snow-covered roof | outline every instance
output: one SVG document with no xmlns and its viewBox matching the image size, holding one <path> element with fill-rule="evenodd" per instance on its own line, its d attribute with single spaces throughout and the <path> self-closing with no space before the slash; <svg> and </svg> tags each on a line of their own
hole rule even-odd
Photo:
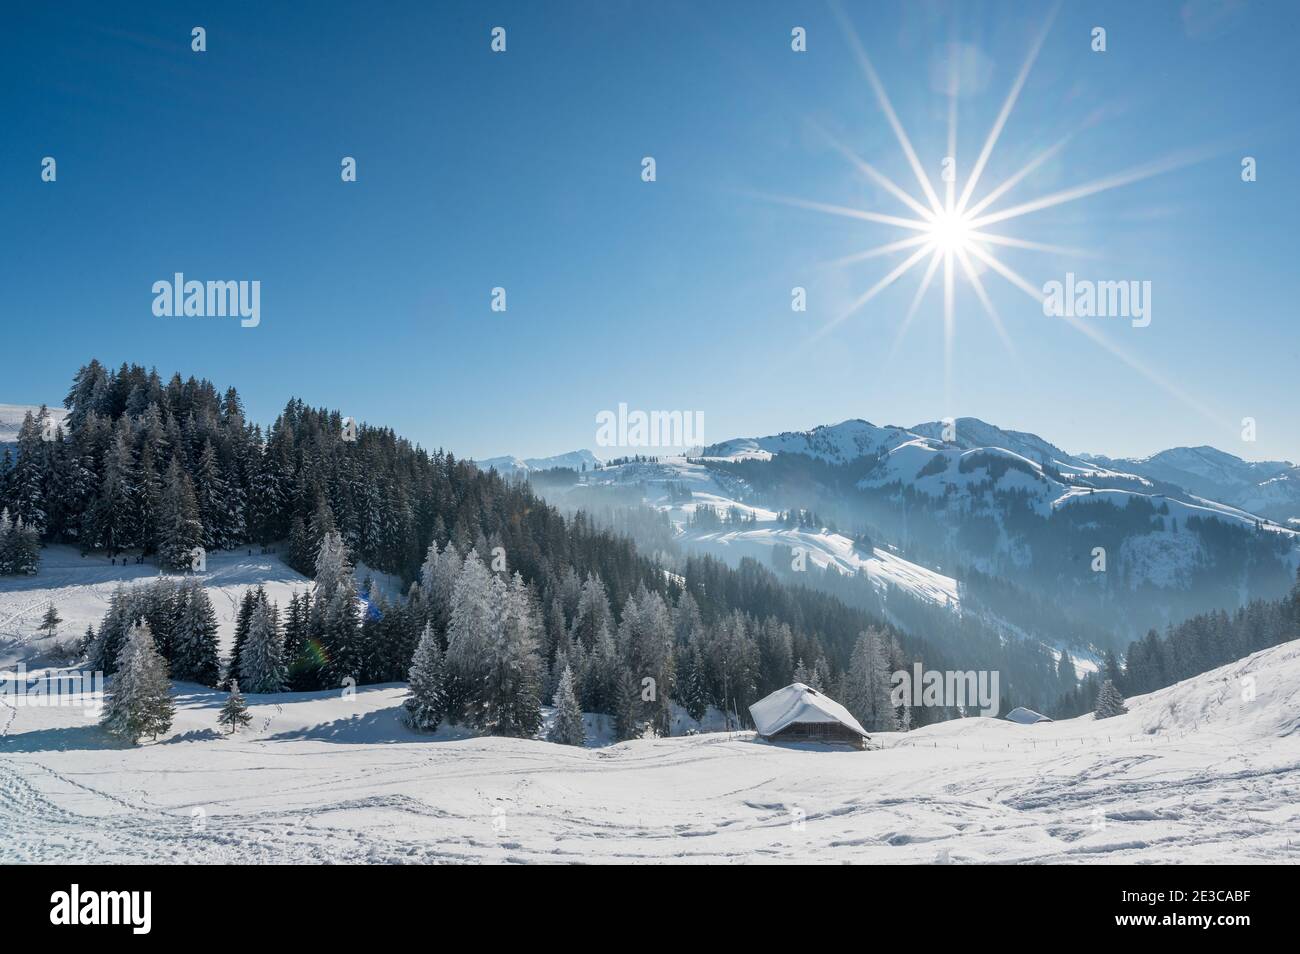
<svg viewBox="0 0 1300 954">
<path fill-rule="evenodd" d="M 749 710 L 759 734 L 765 736 L 773 735 L 791 725 L 799 723 L 839 723 L 867 738 L 867 733 L 844 706 L 802 683 L 794 683 L 772 693 L 750 706 Z"/>
<path fill-rule="evenodd" d="M 1010 721 L 1022 724 L 1032 724 L 1040 722 L 1050 722 L 1054 720 L 1040 713 L 1025 707 L 1017 707 L 1006 714 L 1006 718 Z"/>
</svg>

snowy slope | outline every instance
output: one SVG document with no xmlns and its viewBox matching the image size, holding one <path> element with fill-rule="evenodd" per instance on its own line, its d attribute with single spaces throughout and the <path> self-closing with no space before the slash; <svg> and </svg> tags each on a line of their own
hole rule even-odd
<svg viewBox="0 0 1300 954">
<path fill-rule="evenodd" d="M 1300 853 L 1300 642 L 1291 642 L 1130 702 L 1129 714 L 1099 723 L 1090 717 L 1029 726 L 982 718 L 953 721 L 906 734 L 875 734 L 883 750 L 764 744 L 748 733 L 699 735 L 576 750 L 536 741 L 464 737 L 453 729 L 416 737 L 396 720 L 401 686 L 364 687 L 352 698 L 326 693 L 251 697 L 253 724 L 232 739 L 215 731 L 221 693 L 180 685 L 176 726 L 162 741 L 131 749 L 113 748 L 80 708 L 25 708 L 0 712 L 0 862 L 400 862 L 831 863 L 1296 863 Z"/>
<path fill-rule="evenodd" d="M 158 567 L 148 564 L 111 565 L 108 557 L 94 554 L 81 557 L 76 547 L 59 545 L 43 548 L 40 572 L 32 577 L 0 577 L 0 667 L 31 655 L 35 629 L 47 606 L 53 602 L 64 621 L 58 639 L 83 635 L 88 625 L 99 626 L 113 591 L 118 584 L 140 585 L 158 577 Z M 208 553 L 206 573 L 200 575 L 218 616 L 223 652 L 228 652 L 233 641 L 234 621 L 245 588 L 264 584 L 269 597 L 283 608 L 294 591 L 310 586 L 310 581 L 285 565 L 277 555 L 250 554 L 245 550 Z"/>
<path fill-rule="evenodd" d="M 828 531 L 778 527 L 764 528 L 689 535 L 689 542 L 696 548 L 735 563 L 742 557 L 753 557 L 766 564 L 770 561 L 773 546 L 782 545 L 803 550 L 809 564 L 820 568 L 830 565 L 847 574 L 865 574 L 879 590 L 894 586 L 924 600 L 943 605 L 959 605 L 959 593 L 957 580 L 908 561 L 882 548 L 874 548 L 870 557 L 855 550 L 852 539 Z"/>
<path fill-rule="evenodd" d="M 738 499 L 749 490 L 742 482 L 697 462 L 678 457 L 666 457 L 654 462 L 634 462 L 608 467 L 587 476 L 588 484 L 611 483 L 644 486 L 646 503 L 664 509 L 679 530 L 679 543 L 721 558 L 734 565 L 747 556 L 768 565 L 774 547 L 781 545 L 804 550 L 809 564 L 818 568 L 830 565 L 847 574 L 865 573 L 879 589 L 894 585 L 921 599 L 945 605 L 958 603 L 958 582 L 877 547 L 869 557 L 855 550 L 852 539 L 827 529 L 787 528 L 778 522 L 778 512 Z M 757 522 L 743 529 L 703 533 L 689 526 L 689 519 L 697 508 L 708 506 L 725 513 L 734 509 Z M 690 489 L 693 498 L 687 503 L 673 502 L 668 492 L 669 486 Z"/>
<path fill-rule="evenodd" d="M 1218 500 L 1281 522 L 1300 515 L 1300 468 L 1288 461 L 1248 461 L 1208 446 L 1172 448 L 1147 458 L 1113 460 L 1101 457 L 1089 457 L 1093 462 L 1146 477 L 1151 480 L 1176 485 L 1204 498 Z"/>
<path fill-rule="evenodd" d="M 801 432 L 787 432 L 764 438 L 738 438 L 705 448 L 703 456 L 729 460 L 766 459 L 777 453 L 790 453 L 801 454 L 837 464 L 841 464 L 881 452 L 914 435 L 903 429 L 891 426 L 880 427 L 856 418 L 836 425 L 825 425 Z"/>
</svg>

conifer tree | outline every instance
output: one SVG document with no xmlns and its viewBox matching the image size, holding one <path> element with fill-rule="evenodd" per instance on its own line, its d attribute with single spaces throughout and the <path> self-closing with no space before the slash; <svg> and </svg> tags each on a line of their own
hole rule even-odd
<svg viewBox="0 0 1300 954">
<path fill-rule="evenodd" d="M 499 625 L 498 609 L 493 605 L 493 580 L 475 550 L 471 550 L 463 563 L 453 591 L 447 633 L 446 668 L 447 718 L 456 723 L 467 721 L 478 726 L 482 721 L 483 687 L 488 651 Z"/>
<path fill-rule="evenodd" d="M 562 671 L 553 701 L 556 710 L 554 719 L 547 735 L 548 741 L 559 744 L 580 746 L 585 744 L 585 727 L 574 689 L 572 672 L 566 664 Z"/>
<path fill-rule="evenodd" d="M 245 700 L 240 692 L 237 680 L 231 680 L 230 693 L 220 712 L 219 725 L 230 725 L 229 734 L 233 734 L 238 728 L 246 726 L 251 722 L 252 717 L 248 710 Z"/>
<path fill-rule="evenodd" d="M 487 644 L 487 664 L 483 684 L 482 715 L 484 725 L 495 734 L 528 738 L 536 733 L 541 721 L 541 687 L 542 666 L 537 647 L 541 621 L 521 575 L 517 571 L 508 585 L 493 577 L 493 597 L 499 620 Z"/>
<path fill-rule="evenodd" d="M 239 675 L 250 692 L 262 694 L 281 692 L 285 688 L 286 672 L 282 654 L 282 639 L 277 622 L 277 615 L 270 604 L 264 599 L 257 603 L 250 620 L 247 637 L 240 659 Z"/>
<path fill-rule="evenodd" d="M 245 589 L 236 617 L 231 658 L 226 674 L 227 686 L 231 678 L 237 678 L 240 674 L 242 656 L 252 618 L 257 606 L 266 601 L 265 588 L 260 585 L 258 587 Z"/>
<path fill-rule="evenodd" d="M 50 601 L 38 629 L 46 638 L 52 638 L 57 635 L 59 625 L 64 621 L 59 615 L 56 608 Z"/>
<path fill-rule="evenodd" d="M 353 578 L 349 573 L 336 587 L 322 615 L 322 627 L 319 639 L 326 663 L 326 675 L 331 687 L 339 687 L 347 678 L 360 682 L 364 665 L 364 649 L 361 638 L 361 626 L 358 614 L 359 606 Z M 320 606 L 319 589 L 315 605 Z"/>
<path fill-rule="evenodd" d="M 172 642 L 171 671 L 176 680 L 195 682 L 208 686 L 216 686 L 219 678 L 218 639 L 219 628 L 216 613 L 204 588 L 197 580 L 187 580 L 182 585 L 179 601 L 180 607 Z"/>
<path fill-rule="evenodd" d="M 193 489 L 189 476 L 182 469 L 178 458 L 174 457 L 168 469 L 159 510 L 158 525 L 159 540 L 157 544 L 160 560 L 163 566 L 174 569 L 185 569 L 190 567 L 195 549 L 202 545 L 204 529 L 200 519 Z"/>
<path fill-rule="evenodd" d="M 443 684 L 444 680 L 444 668 L 438 637 L 431 623 L 426 625 L 412 660 L 408 676 L 409 687 L 408 695 L 403 704 L 408 724 L 417 731 L 430 732 L 435 731 L 445 715 L 446 701 Z"/>
<path fill-rule="evenodd" d="M 117 670 L 109 690 L 102 723 L 109 733 L 134 745 L 147 733 L 153 738 L 170 728 L 174 714 L 166 661 L 157 651 L 147 623 L 137 623 L 131 630 L 118 657 Z"/>
<path fill-rule="evenodd" d="M 1094 718 L 1098 720 L 1110 718 L 1124 714 L 1128 712 L 1124 699 L 1111 679 L 1105 679 L 1102 684 L 1098 693 L 1094 709 Z"/>
</svg>

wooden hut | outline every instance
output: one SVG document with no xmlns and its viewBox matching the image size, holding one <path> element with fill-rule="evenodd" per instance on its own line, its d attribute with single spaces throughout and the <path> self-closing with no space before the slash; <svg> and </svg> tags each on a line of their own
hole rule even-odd
<svg viewBox="0 0 1300 954">
<path fill-rule="evenodd" d="M 750 713 L 760 737 L 771 742 L 813 742 L 846 744 L 864 750 L 869 736 L 859 723 L 842 705 L 820 692 L 800 683 L 795 683 L 772 693 L 750 706 Z"/>
</svg>

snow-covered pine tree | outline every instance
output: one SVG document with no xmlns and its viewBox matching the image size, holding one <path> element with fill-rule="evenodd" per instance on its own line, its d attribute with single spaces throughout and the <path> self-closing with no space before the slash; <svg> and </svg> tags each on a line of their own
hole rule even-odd
<svg viewBox="0 0 1300 954">
<path fill-rule="evenodd" d="M 574 689 L 572 672 L 566 663 L 561 673 L 553 701 L 556 710 L 554 719 L 547 735 L 548 741 L 559 744 L 580 746 L 585 744 L 585 730 L 582 715 Z"/>
<path fill-rule="evenodd" d="M 317 601 L 327 605 L 345 579 L 352 579 L 352 570 L 347 549 L 338 530 L 331 530 L 326 532 L 321 542 L 315 563 L 315 571 L 316 595 Z M 355 591 L 355 581 L 353 587 Z"/>
<path fill-rule="evenodd" d="M 203 544 L 204 529 L 200 519 L 192 485 L 189 477 L 182 468 L 178 458 L 173 457 L 164 482 L 158 517 L 158 547 L 160 563 L 165 567 L 180 570 L 189 568 L 196 548 Z"/>
<path fill-rule="evenodd" d="M 662 597 L 643 588 L 625 604 L 618 632 L 618 640 L 621 668 L 634 689 L 630 702 L 633 721 L 650 725 L 658 735 L 668 735 L 670 728 L 669 696 L 673 692 L 674 672 L 672 647 L 673 631 L 671 616 Z"/>
<path fill-rule="evenodd" d="M 308 606 L 305 602 L 308 597 L 295 591 L 291 596 L 286 608 L 284 627 L 284 637 L 283 646 L 286 665 L 291 669 L 304 651 L 308 637 L 306 615 Z"/>
<path fill-rule="evenodd" d="M 408 724 L 417 731 L 430 732 L 435 731 L 445 715 L 446 699 L 443 686 L 444 678 L 443 658 L 437 634 L 431 623 L 426 625 L 412 660 L 408 677 L 409 686 L 408 695 L 403 704 Z"/>
<path fill-rule="evenodd" d="M 236 517 L 229 509 L 229 492 L 213 442 L 209 438 L 204 444 L 194 481 L 197 511 L 203 530 L 203 546 L 210 551 L 226 549 L 234 544 L 235 538 L 231 532 Z"/>
<path fill-rule="evenodd" d="M 488 644 L 487 666 L 483 684 L 483 724 L 494 734 L 526 738 L 536 734 L 541 721 L 541 700 L 542 664 L 538 649 L 538 634 L 541 628 L 541 619 L 530 593 L 520 574 L 516 571 L 510 584 L 503 583 L 500 577 L 493 576 L 493 595 L 500 620 Z"/>
<path fill-rule="evenodd" d="M 285 559 L 290 567 L 305 575 L 313 572 L 314 564 L 309 535 L 305 524 L 301 516 L 295 516 L 292 521 L 288 544 L 288 552 Z"/>
<path fill-rule="evenodd" d="M 267 599 L 263 585 L 258 587 L 245 589 L 235 621 L 233 646 L 229 665 L 226 671 L 225 679 L 228 686 L 230 680 L 239 676 L 241 669 L 241 660 L 253 614 L 259 603 L 265 603 Z"/>
<path fill-rule="evenodd" d="M 238 728 L 246 726 L 251 722 L 252 717 L 248 710 L 245 700 L 240 692 L 237 680 L 231 680 L 230 691 L 227 699 L 220 712 L 219 725 L 230 725 L 229 734 L 233 734 Z"/>
<path fill-rule="evenodd" d="M 87 647 L 87 663 L 92 670 L 103 672 L 107 677 L 116 671 L 118 658 L 134 620 L 132 613 L 131 598 L 125 587 L 119 583 L 110 595 L 109 605 L 94 642 Z"/>
<path fill-rule="evenodd" d="M 16 575 L 34 575 L 39 571 L 40 553 L 40 541 L 35 526 L 25 522 L 23 516 L 18 516 L 7 529 L 0 528 L 0 566 L 5 574 Z M 0 517 L 0 524 L 4 523 Z"/>
<path fill-rule="evenodd" d="M 896 713 L 892 706 L 887 635 L 872 628 L 861 633 L 852 653 L 846 676 L 843 703 L 867 731 L 894 731 L 896 727 Z"/>
<path fill-rule="evenodd" d="M 1094 709 L 1094 717 L 1098 720 L 1115 717 L 1128 712 L 1124 699 L 1111 679 L 1105 679 L 1102 684 L 1098 693 Z"/>
<path fill-rule="evenodd" d="M 445 547 L 440 553 L 434 566 L 432 580 L 428 593 L 428 601 L 430 616 L 439 632 L 446 634 L 449 627 L 456 583 L 462 571 L 464 562 L 460 554 L 449 540 Z"/>
<path fill-rule="evenodd" d="M 702 720 L 707 710 L 707 700 L 704 685 L 704 662 L 702 653 L 697 640 L 692 640 L 682 655 L 682 661 L 678 677 L 678 700 L 691 718 L 698 722 Z"/>
<path fill-rule="evenodd" d="M 52 638 L 57 635 L 59 626 L 63 621 L 52 601 L 50 602 L 37 629 L 47 638 Z"/>
<path fill-rule="evenodd" d="M 331 688 L 338 688 L 348 679 L 360 682 L 364 663 L 359 607 L 354 580 L 349 571 L 335 587 L 333 595 L 324 609 L 320 642 L 326 663 L 326 676 Z"/>
<path fill-rule="evenodd" d="M 611 634 L 614 628 L 612 615 L 604 585 L 599 578 L 592 573 L 583 584 L 573 624 L 574 639 L 589 653 L 603 637 Z"/>
<path fill-rule="evenodd" d="M 47 515 L 46 489 L 49 472 L 49 455 L 43 439 L 44 422 L 48 417 L 48 409 L 42 405 L 38 415 L 26 412 L 17 437 L 18 448 L 16 465 L 8 477 L 10 506 L 14 509 L 12 515 L 16 525 L 24 523 L 35 531 L 38 537 L 45 530 Z"/>
<path fill-rule="evenodd" d="M 280 633 L 275 612 L 267 601 L 263 600 L 257 603 L 250 620 L 247 637 L 240 659 L 239 677 L 250 692 L 262 694 L 284 691 L 286 679 L 286 669 L 283 659 L 282 637 Z"/>
<path fill-rule="evenodd" d="M 499 627 L 499 613 L 493 603 L 492 578 L 475 550 L 471 550 L 464 561 L 453 591 L 447 633 L 446 670 L 447 716 L 449 721 L 459 723 L 467 720 L 473 724 L 480 724 L 482 717 L 483 688 L 488 650 Z"/>
<path fill-rule="evenodd" d="M 147 624 L 137 623 L 131 630 L 118 656 L 116 673 L 109 690 L 102 723 L 108 732 L 134 745 L 146 734 L 154 738 L 170 728 L 174 713 L 166 662 L 156 649 Z"/>
<path fill-rule="evenodd" d="M 183 583 L 178 601 L 180 605 L 172 641 L 171 672 L 176 680 L 195 682 L 208 686 L 216 686 L 219 679 L 218 638 L 218 623 L 216 613 L 204 588 L 197 580 L 191 579 Z"/>
<path fill-rule="evenodd" d="M 14 538 L 13 531 L 13 522 L 9 514 L 9 510 L 6 506 L 0 512 L 0 576 L 12 574 Z M 0 471 L 0 476 L 3 476 L 3 471 Z M 0 482 L 0 487 L 4 486 Z"/>
</svg>

